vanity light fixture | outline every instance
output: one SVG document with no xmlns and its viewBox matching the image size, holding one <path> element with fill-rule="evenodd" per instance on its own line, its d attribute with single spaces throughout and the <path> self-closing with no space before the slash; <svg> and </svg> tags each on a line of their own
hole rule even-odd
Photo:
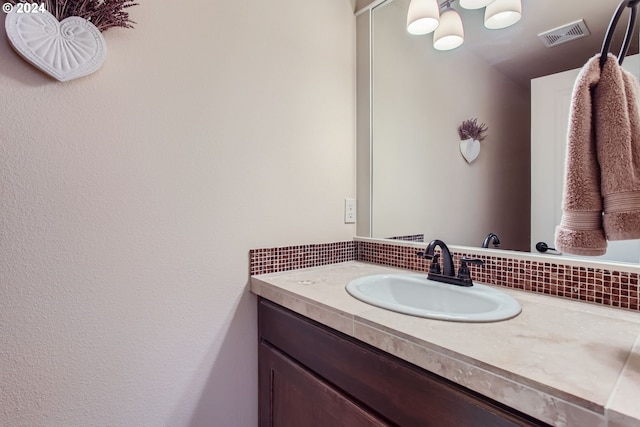
<svg viewBox="0 0 640 427">
<path fill-rule="evenodd" d="M 411 0 L 408 11 L 407 18 L 407 31 L 412 34 L 417 35 L 423 35 L 433 32 L 438 27 L 440 19 L 438 0 Z"/>
<path fill-rule="evenodd" d="M 438 50 L 450 50 L 458 47 L 464 42 L 464 30 L 462 20 L 458 12 L 450 6 L 456 0 L 445 0 L 438 5 L 438 0 L 410 0 L 407 16 L 407 32 L 416 35 L 424 35 L 435 31 L 433 41 L 434 48 Z M 485 8 L 484 26 L 489 29 L 501 29 L 516 24 L 522 17 L 522 0 L 458 0 L 461 7 L 468 9 L 478 9 Z M 445 9 L 440 13 L 441 8 Z"/>
<path fill-rule="evenodd" d="M 464 30 L 462 20 L 459 14 L 451 7 L 449 2 L 447 2 L 446 9 L 442 12 L 439 25 L 436 29 L 434 34 L 433 43 L 434 48 L 438 50 L 451 50 L 460 46 L 464 40 Z"/>
<path fill-rule="evenodd" d="M 500 29 L 508 27 L 518 22 L 522 16 L 522 4 L 521 0 L 496 0 L 486 6 L 484 24 L 487 29 Z"/>
</svg>

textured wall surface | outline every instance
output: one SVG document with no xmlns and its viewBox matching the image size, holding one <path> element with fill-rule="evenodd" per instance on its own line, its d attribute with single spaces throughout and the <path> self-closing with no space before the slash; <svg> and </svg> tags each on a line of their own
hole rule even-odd
<svg viewBox="0 0 640 427">
<path fill-rule="evenodd" d="M 0 37 L 0 405 L 0 426 L 255 426 L 257 422 L 257 375 L 255 298 L 247 292 L 249 248 L 351 239 L 355 229 L 343 223 L 343 198 L 355 196 L 354 150 L 355 34 L 354 3 L 342 0 L 204 1 L 185 2 L 154 0 L 129 9 L 137 24 L 134 30 L 112 29 L 104 33 L 109 51 L 105 65 L 95 75 L 63 84 L 46 77 L 17 56 L 4 37 Z"/>
</svg>

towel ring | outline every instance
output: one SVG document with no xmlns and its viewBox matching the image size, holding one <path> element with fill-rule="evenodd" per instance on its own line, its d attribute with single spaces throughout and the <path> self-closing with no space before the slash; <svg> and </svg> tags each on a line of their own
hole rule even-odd
<svg viewBox="0 0 640 427">
<path fill-rule="evenodd" d="M 618 62 L 621 66 L 629 48 L 637 19 L 637 6 L 640 0 L 622 0 L 613 16 L 608 28 L 602 47 L 600 61 L 600 68 L 602 69 L 606 62 L 615 29 L 622 14 L 625 8 L 629 7 L 631 11 L 623 45 L 618 55 Z"/>
</svg>

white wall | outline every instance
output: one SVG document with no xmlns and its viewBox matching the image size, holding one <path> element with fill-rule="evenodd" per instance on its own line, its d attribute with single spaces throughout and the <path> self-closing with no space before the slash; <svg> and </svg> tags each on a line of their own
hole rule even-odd
<svg viewBox="0 0 640 427">
<path fill-rule="evenodd" d="M 257 426 L 256 299 L 248 293 L 248 250 L 257 247 L 348 240 L 354 233 L 353 225 L 343 225 L 343 199 L 355 195 L 354 93 L 355 23 L 352 3 L 344 0 L 203 1 L 184 2 L 153 0 L 129 9 L 137 24 L 135 30 L 107 30 L 108 58 L 102 69 L 92 76 L 61 85 L 42 74 L 15 55 L 3 36 L 0 45 L 0 426 Z"/>
<path fill-rule="evenodd" d="M 445 52 L 436 51 L 432 46 L 432 36 L 412 36 L 406 33 L 406 12 L 409 2 L 398 0 L 377 8 L 374 13 L 373 59 L 374 63 L 373 170 L 373 237 L 384 237 L 424 233 L 426 240 L 440 238 L 451 244 L 479 246 L 487 233 L 494 232 L 499 235 L 504 248 L 528 250 L 529 210 L 529 120 L 530 110 L 528 89 L 519 86 L 462 46 L 456 50 Z M 459 150 L 458 127 L 465 119 L 475 118 L 488 125 L 487 138 L 482 142 L 480 156 L 471 164 L 467 164 Z"/>
</svg>

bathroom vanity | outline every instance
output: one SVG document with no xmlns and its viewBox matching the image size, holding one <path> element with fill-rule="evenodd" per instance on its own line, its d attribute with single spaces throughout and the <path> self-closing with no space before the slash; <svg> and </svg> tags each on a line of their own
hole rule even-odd
<svg viewBox="0 0 640 427">
<path fill-rule="evenodd" d="M 393 425 L 410 426 L 447 425 L 520 426 L 535 425 L 619 427 L 640 426 L 640 416 L 637 400 L 640 395 L 640 314 L 503 288 L 521 303 L 523 312 L 511 320 L 488 323 L 458 323 L 408 316 L 368 305 L 350 296 L 344 287 L 351 280 L 365 275 L 405 272 L 399 269 L 355 261 L 283 272 L 258 275 L 251 277 L 251 290 L 259 296 L 260 426 L 307 425 Z"/>
<path fill-rule="evenodd" d="M 412 426 L 544 426 L 548 425 L 535 420 L 381 351 L 303 317 L 262 298 L 259 303 L 260 345 L 259 350 L 260 372 L 260 426 L 385 426 L 389 425 Z"/>
</svg>

